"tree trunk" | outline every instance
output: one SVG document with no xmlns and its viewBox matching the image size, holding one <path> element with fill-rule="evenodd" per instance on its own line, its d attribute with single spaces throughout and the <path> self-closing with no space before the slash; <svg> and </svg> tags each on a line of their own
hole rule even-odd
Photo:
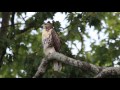
<svg viewBox="0 0 120 90">
<path fill-rule="evenodd" d="M 1 43 L 0 48 L 0 67 L 1 67 L 3 60 L 3 58 L 6 52 L 7 44 L 7 33 L 9 24 L 10 12 L 1 12 L 2 14 L 2 20 L 0 32 L 0 45 Z"/>
</svg>

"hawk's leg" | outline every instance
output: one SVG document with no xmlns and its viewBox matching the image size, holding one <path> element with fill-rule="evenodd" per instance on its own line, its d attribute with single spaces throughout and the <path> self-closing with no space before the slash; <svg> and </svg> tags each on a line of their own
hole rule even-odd
<svg viewBox="0 0 120 90">
<path fill-rule="evenodd" d="M 55 61 L 53 62 L 54 66 L 53 67 L 54 71 L 60 72 L 62 68 L 62 66 L 61 62 Z"/>
</svg>

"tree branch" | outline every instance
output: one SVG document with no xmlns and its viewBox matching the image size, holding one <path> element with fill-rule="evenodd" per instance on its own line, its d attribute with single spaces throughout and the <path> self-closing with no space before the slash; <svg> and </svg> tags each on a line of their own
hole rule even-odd
<svg viewBox="0 0 120 90">
<path fill-rule="evenodd" d="M 41 63 L 39 67 L 38 66 L 38 71 L 36 73 L 33 77 L 33 78 L 37 78 L 40 77 L 38 78 L 42 77 L 45 72 L 47 68 L 48 61 L 44 58 L 43 58 Z"/>
<path fill-rule="evenodd" d="M 97 74 L 104 68 L 102 67 L 96 66 L 92 64 L 90 64 L 86 62 L 78 60 L 76 60 L 72 58 L 66 56 L 60 53 L 56 52 L 53 53 L 48 56 L 44 58 L 43 58 L 42 62 L 39 67 L 37 72 L 36 73 L 33 77 L 36 78 L 40 76 L 42 77 L 41 74 L 42 76 L 44 72 L 45 74 L 47 63 L 48 65 L 48 61 L 55 60 L 59 61 L 66 64 L 80 68 L 80 69 L 85 71 L 89 71 L 95 74 Z"/>
<path fill-rule="evenodd" d="M 100 67 L 86 62 L 78 60 L 76 60 L 72 58 L 66 56 L 60 53 L 56 52 L 53 53 L 46 57 L 42 59 L 42 62 L 39 67 L 37 72 L 36 73 L 33 77 L 34 78 L 42 77 L 44 74 L 47 68 L 47 65 L 49 61 L 56 60 L 69 65 L 77 67 L 84 71 L 88 71 L 94 73 L 95 77 L 96 78 L 100 78 L 111 77 L 109 76 L 113 77 L 115 76 L 116 78 L 116 76 L 120 77 L 120 67 Z"/>
<path fill-rule="evenodd" d="M 105 69 L 104 69 L 96 76 L 94 77 L 97 78 L 103 78 L 115 76 L 115 77 L 119 76 L 120 78 L 120 67 L 109 67 Z"/>
<path fill-rule="evenodd" d="M 40 18 L 44 18 L 42 17 L 42 13 L 41 12 L 37 12 L 37 13 L 32 16 L 32 17 L 27 20 L 26 20 L 25 24 L 26 22 L 26 26 L 23 30 L 19 30 L 17 33 L 17 34 L 21 34 L 29 30 L 31 30 L 29 29 L 36 27 L 34 28 L 39 28 L 43 22 L 47 17 L 43 17 L 45 18 L 40 20 L 42 21 L 39 21 Z M 33 19 L 34 18 L 36 19 Z"/>
<path fill-rule="evenodd" d="M 15 13 L 17 12 L 12 12 L 11 22 L 11 26 L 12 26 L 14 30 L 15 28 L 14 20 L 15 16 Z"/>
</svg>

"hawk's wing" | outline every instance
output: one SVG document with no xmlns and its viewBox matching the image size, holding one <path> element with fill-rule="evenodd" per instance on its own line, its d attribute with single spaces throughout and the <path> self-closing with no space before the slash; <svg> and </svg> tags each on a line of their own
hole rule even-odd
<svg viewBox="0 0 120 90">
<path fill-rule="evenodd" d="M 58 35 L 55 31 L 54 28 L 51 32 L 52 36 L 53 45 L 56 51 L 58 52 L 60 50 L 61 42 L 60 44 L 60 39 Z"/>
</svg>

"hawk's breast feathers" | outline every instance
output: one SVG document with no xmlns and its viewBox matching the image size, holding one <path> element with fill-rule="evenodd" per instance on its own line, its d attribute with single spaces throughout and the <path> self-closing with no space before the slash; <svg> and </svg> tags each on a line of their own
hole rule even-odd
<svg viewBox="0 0 120 90">
<path fill-rule="evenodd" d="M 56 52 L 54 51 L 59 52 L 60 48 L 60 43 L 61 45 L 60 40 L 60 39 L 57 33 L 54 29 L 52 24 L 48 23 L 47 23 L 43 25 L 42 40 L 43 47 L 44 53 L 46 56 L 50 54 L 51 53 Z M 60 62 L 54 61 L 54 71 L 61 71 L 62 67 L 62 64 Z"/>
<path fill-rule="evenodd" d="M 57 51 L 58 52 L 60 48 L 60 39 L 58 35 L 52 27 L 49 31 L 48 31 L 44 29 L 42 35 L 42 41 L 44 49 L 44 50 L 50 48 L 48 49 L 53 48 L 54 48 L 56 52 Z"/>
</svg>

